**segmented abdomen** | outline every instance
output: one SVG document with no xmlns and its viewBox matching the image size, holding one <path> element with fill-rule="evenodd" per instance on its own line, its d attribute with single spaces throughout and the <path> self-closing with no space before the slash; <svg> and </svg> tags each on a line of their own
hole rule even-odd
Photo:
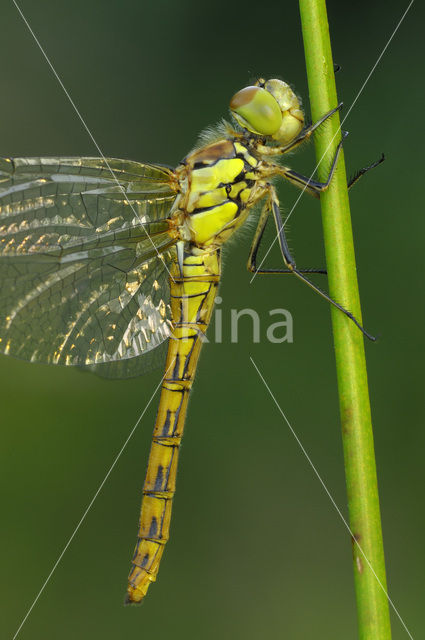
<svg viewBox="0 0 425 640">
<path fill-rule="evenodd" d="M 128 584 L 128 602 L 134 603 L 142 601 L 151 582 L 155 581 L 165 544 L 168 540 L 173 496 L 175 492 L 178 457 L 183 432 L 189 394 L 191 388 L 203 337 L 210 321 L 220 274 L 220 259 L 219 252 L 195 256 L 185 256 L 182 276 L 176 264 L 172 271 L 171 290 L 171 302 L 174 326 L 169 342 L 165 374 L 162 385 L 160 403 L 156 420 L 143 493 L 139 531 Z"/>
</svg>

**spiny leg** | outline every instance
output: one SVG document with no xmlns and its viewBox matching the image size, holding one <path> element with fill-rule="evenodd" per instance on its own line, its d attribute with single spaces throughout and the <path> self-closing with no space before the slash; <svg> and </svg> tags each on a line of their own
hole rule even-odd
<svg viewBox="0 0 425 640">
<path fill-rule="evenodd" d="M 258 269 L 255 273 L 287 273 L 290 271 L 322 297 L 335 307 L 345 314 L 362 332 L 366 337 L 372 341 L 377 339 L 367 332 L 356 319 L 352 313 L 346 309 L 332 298 L 325 292 L 307 278 L 301 270 L 297 269 L 295 261 L 290 252 L 287 242 L 277 196 L 275 189 L 270 184 L 269 191 L 269 198 L 267 202 L 268 207 L 268 211 L 272 211 L 276 226 L 281 253 L 288 270 L 283 270 L 279 269 L 271 270 Z"/>
<path fill-rule="evenodd" d="M 286 167 L 280 168 L 284 170 L 280 175 L 299 188 L 304 188 L 307 192 L 316 197 L 329 186 L 330 180 L 335 169 L 337 157 L 343 141 L 348 134 L 346 131 L 342 131 L 342 139 L 339 144 L 336 152 L 334 158 L 330 173 L 326 182 L 315 181 L 300 174 Z M 294 149 L 301 144 L 309 139 L 314 132 L 330 117 L 344 105 L 341 101 L 338 106 L 327 113 L 315 123 L 308 126 L 303 129 L 297 138 L 288 145 L 279 147 L 271 147 L 264 145 L 257 145 L 257 150 L 264 155 L 282 155 Z M 347 185 L 349 190 L 365 173 L 381 164 L 386 159 L 383 153 L 380 159 L 370 165 L 360 169 L 355 174 L 350 180 Z"/>
<path fill-rule="evenodd" d="M 335 172 L 338 159 L 341 151 L 344 138 L 349 134 L 345 134 L 336 149 L 330 170 L 327 178 L 325 182 L 317 181 L 306 177 L 287 167 L 276 165 L 276 173 L 299 188 L 305 190 L 312 195 L 318 198 L 322 192 L 328 189 Z"/>
<path fill-rule="evenodd" d="M 336 169 L 337 162 L 342 146 L 344 140 L 347 136 L 349 132 L 343 132 L 343 138 L 338 145 L 336 150 L 328 176 L 325 182 L 321 182 L 305 176 L 287 167 L 280 165 L 272 165 L 273 169 L 271 175 L 276 174 L 281 176 L 295 186 L 306 191 L 314 197 L 319 198 L 321 193 L 328 189 Z M 386 159 L 383 153 L 378 160 L 371 164 L 357 171 L 353 177 L 346 183 L 349 190 L 364 174 L 380 165 Z"/>
<path fill-rule="evenodd" d="M 251 246 L 247 264 L 247 267 L 250 272 L 257 273 L 283 273 L 290 274 L 294 272 L 290 269 L 268 270 L 258 270 L 256 265 L 257 255 L 265 229 L 269 219 L 270 207 L 270 202 L 268 197 L 262 209 Z M 316 269 L 312 268 L 310 269 L 299 269 L 300 273 L 308 273 L 327 274 L 326 269 Z"/>
<path fill-rule="evenodd" d="M 328 188 L 334 175 L 338 159 L 342 146 L 343 141 L 342 139 L 337 147 L 328 176 L 325 182 L 315 181 L 300 174 L 287 167 L 283 167 L 279 165 L 273 165 L 270 175 L 278 174 L 299 188 L 304 188 L 307 192 L 316 197 L 320 197 L 320 194 Z M 256 261 L 257 255 L 268 219 L 268 205 L 267 202 L 262 211 L 252 243 L 248 260 L 248 270 L 252 272 L 257 272 Z M 365 173 L 374 168 L 384 161 L 384 153 L 378 161 L 377 161 L 366 167 L 359 170 L 354 177 L 348 184 L 349 190 Z M 302 273 L 312 273 L 327 274 L 326 269 L 298 269 Z M 264 273 L 293 273 L 292 269 L 281 269 L 279 270 L 263 270 Z M 344 139 L 348 134 L 344 132 L 343 140 Z"/>
<path fill-rule="evenodd" d="M 347 317 L 351 319 L 354 323 L 362 332 L 366 337 L 372 341 L 376 341 L 376 338 L 367 332 L 357 320 L 351 312 L 346 309 L 332 298 L 325 292 L 303 275 L 297 268 L 294 260 L 290 253 L 285 234 L 277 196 L 273 188 L 271 188 L 271 198 L 272 210 L 278 234 L 279 242 L 283 258 L 287 267 L 302 281 L 305 283 L 331 304 L 344 313 Z"/>
<path fill-rule="evenodd" d="M 330 117 L 344 105 L 341 101 L 338 106 L 328 112 L 315 123 L 307 126 L 301 132 L 295 139 L 288 144 L 283 146 L 276 146 L 274 147 L 265 145 L 257 144 L 256 148 L 259 153 L 264 156 L 273 155 L 281 155 L 291 151 L 304 142 L 308 140 L 315 131 Z"/>
<path fill-rule="evenodd" d="M 306 191 L 311 195 L 319 199 L 321 193 L 327 189 L 333 176 L 335 168 L 337 156 L 341 143 L 339 144 L 337 149 L 328 178 L 325 182 L 316 181 L 286 167 L 280 167 L 280 175 L 297 187 Z M 383 153 L 380 158 L 372 164 L 358 170 L 352 178 L 347 182 L 347 188 L 349 189 L 360 180 L 360 178 L 372 169 L 373 169 L 383 162 L 386 159 Z"/>
<path fill-rule="evenodd" d="M 341 140 L 337 147 L 329 174 L 326 182 L 318 182 L 305 177 L 288 168 L 277 165 L 270 165 L 270 170 L 269 174 L 265 173 L 264 175 L 279 175 L 287 179 L 300 188 L 304 186 L 307 191 L 318 197 L 320 193 L 328 188 L 334 174 L 337 162 L 342 146 L 343 141 Z M 256 229 L 251 247 L 247 266 L 249 271 L 257 273 L 256 261 L 258 250 L 268 221 L 270 206 L 267 200 L 260 214 L 259 222 Z M 312 273 L 327 274 L 326 269 L 312 269 L 298 269 L 302 273 Z M 293 273 L 292 269 L 280 269 L 278 270 L 262 270 L 261 273 Z"/>
<path fill-rule="evenodd" d="M 354 175 L 349 181 L 347 186 L 349 190 L 364 174 L 365 174 L 372 169 L 373 169 L 379 165 L 385 160 L 385 156 L 383 152 L 380 158 L 376 161 L 370 165 L 360 169 Z"/>
</svg>

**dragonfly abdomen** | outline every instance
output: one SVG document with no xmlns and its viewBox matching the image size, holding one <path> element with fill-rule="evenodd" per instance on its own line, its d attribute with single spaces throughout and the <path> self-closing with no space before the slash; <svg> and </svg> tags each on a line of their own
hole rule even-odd
<svg viewBox="0 0 425 640">
<path fill-rule="evenodd" d="M 185 255 L 181 272 L 176 263 L 170 280 L 172 312 L 175 320 L 167 354 L 166 371 L 162 384 L 160 403 L 156 420 L 144 487 L 137 544 L 133 558 L 128 587 L 128 602 L 135 603 L 143 599 L 151 582 L 156 580 L 159 565 L 169 533 L 173 497 L 175 492 L 179 450 L 183 433 L 189 395 L 204 335 L 208 326 L 212 312 L 220 275 L 220 259 L 219 252 Z"/>
</svg>

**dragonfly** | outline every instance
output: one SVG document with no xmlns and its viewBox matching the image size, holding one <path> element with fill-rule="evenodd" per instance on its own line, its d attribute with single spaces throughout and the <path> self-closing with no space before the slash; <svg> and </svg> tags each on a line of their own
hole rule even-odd
<svg viewBox="0 0 425 640">
<path fill-rule="evenodd" d="M 234 94 L 230 102 L 231 123 L 225 121 L 202 136 L 200 142 L 175 169 L 163 165 L 100 157 L 76 157 L 0 158 L 0 352 L 33 362 L 89 368 L 103 377 L 120 378 L 137 376 L 153 367 L 159 356 L 165 357 L 165 369 L 144 486 L 137 541 L 128 580 L 127 603 L 141 603 L 157 574 L 169 533 L 179 454 L 190 392 L 220 282 L 222 248 L 260 204 L 259 216 L 248 258 L 248 269 L 254 273 L 292 273 L 347 316 L 368 338 L 373 339 L 351 313 L 310 280 L 309 273 L 326 273 L 325 269 L 299 269 L 288 247 L 274 178 L 281 178 L 317 197 L 331 184 L 343 142 L 338 143 L 326 182 L 320 182 L 304 176 L 281 163 L 280 158 L 309 139 L 318 128 L 340 108 L 340 104 L 313 124 L 306 124 L 301 102 L 291 87 L 281 79 L 261 79 Z M 257 256 L 268 220 L 273 219 L 284 265 L 278 269 L 257 268 Z M 349 186 L 381 160 L 357 172 Z"/>
</svg>

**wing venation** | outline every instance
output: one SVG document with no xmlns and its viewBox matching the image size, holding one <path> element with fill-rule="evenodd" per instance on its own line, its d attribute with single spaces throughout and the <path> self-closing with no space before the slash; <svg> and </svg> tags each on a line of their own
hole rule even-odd
<svg viewBox="0 0 425 640">
<path fill-rule="evenodd" d="M 169 304 L 169 270 L 175 258 L 174 240 L 169 233 L 168 219 L 177 194 L 173 172 L 165 167 L 115 159 L 83 158 L 2 158 L 0 162 L 0 351 L 32 361 L 83 366 L 99 365 L 138 358 L 164 342 L 170 334 L 171 318 Z M 116 369 L 121 377 L 126 375 L 125 363 Z"/>
</svg>

